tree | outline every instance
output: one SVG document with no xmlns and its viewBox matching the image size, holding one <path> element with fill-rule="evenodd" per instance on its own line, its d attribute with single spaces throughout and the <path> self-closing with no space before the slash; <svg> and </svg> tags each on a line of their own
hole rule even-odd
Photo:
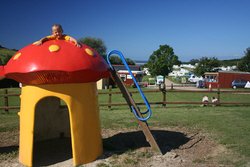
<svg viewBox="0 0 250 167">
<path fill-rule="evenodd" d="M 122 65 L 124 64 L 119 56 L 113 55 L 112 54 L 109 58 L 109 59 L 111 63 L 111 64 Z M 135 62 L 128 58 L 125 58 L 126 63 L 129 65 L 135 65 Z"/>
<path fill-rule="evenodd" d="M 128 65 L 135 65 L 135 62 L 133 61 L 129 58 L 125 58 L 126 61 Z"/>
<path fill-rule="evenodd" d="M 205 72 L 213 72 L 217 70 L 215 68 L 220 66 L 220 61 L 215 57 L 210 58 L 204 57 L 203 57 L 199 60 L 198 65 L 194 70 L 194 74 L 195 72 L 198 76 L 202 76 Z"/>
<path fill-rule="evenodd" d="M 78 42 L 82 43 L 92 48 L 98 53 L 107 61 L 107 49 L 106 45 L 105 45 L 103 40 L 101 38 L 97 38 L 88 36 L 83 38 L 78 39 Z M 115 64 L 122 65 L 123 63 L 120 58 L 121 57 L 117 56 L 112 55 L 111 57 L 110 55 L 110 60 L 111 64 Z M 128 58 L 125 58 L 126 61 L 128 65 L 135 65 L 135 62 Z"/>
<path fill-rule="evenodd" d="M 109 59 L 112 65 L 113 64 L 119 65 L 123 64 L 121 59 L 120 58 L 120 57 L 112 55 L 109 57 Z"/>
<path fill-rule="evenodd" d="M 238 69 L 241 71 L 250 72 L 250 47 L 248 47 L 244 53 L 245 53 L 245 55 L 240 61 L 238 65 Z"/>
<path fill-rule="evenodd" d="M 178 56 L 175 55 L 173 49 L 173 48 L 168 45 L 160 45 L 158 50 L 154 51 L 152 55 L 149 58 L 147 65 L 149 67 L 149 71 L 151 74 L 152 75 L 163 75 L 164 77 L 166 76 L 172 71 L 173 65 L 179 65 L 182 63 L 178 60 Z"/>
<path fill-rule="evenodd" d="M 89 36 L 86 37 L 78 39 L 78 42 L 82 43 L 92 48 L 98 53 L 106 60 L 106 56 L 107 48 L 104 42 L 101 38 L 97 38 Z"/>
<path fill-rule="evenodd" d="M 189 62 L 189 64 L 194 65 L 200 61 L 197 59 L 191 59 Z"/>
</svg>

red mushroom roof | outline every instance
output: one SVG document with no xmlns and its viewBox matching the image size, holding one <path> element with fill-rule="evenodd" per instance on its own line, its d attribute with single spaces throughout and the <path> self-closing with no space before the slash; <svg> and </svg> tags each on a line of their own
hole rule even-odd
<svg viewBox="0 0 250 167">
<path fill-rule="evenodd" d="M 78 83 L 95 82 L 102 78 L 110 78 L 109 67 L 105 60 L 93 49 L 83 44 L 81 48 L 76 47 L 74 43 L 63 40 L 50 40 L 39 46 L 36 46 L 36 44 L 31 44 L 25 47 L 19 51 L 10 59 L 8 63 L 4 68 L 4 73 L 7 78 L 11 78 L 21 83 L 26 84 L 32 84 L 36 85 L 45 84 Z"/>
</svg>

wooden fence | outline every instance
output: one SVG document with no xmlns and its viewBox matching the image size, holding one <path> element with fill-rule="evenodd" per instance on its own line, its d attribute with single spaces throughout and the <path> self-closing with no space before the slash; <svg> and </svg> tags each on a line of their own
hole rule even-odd
<svg viewBox="0 0 250 167">
<path fill-rule="evenodd" d="M 151 93 L 162 92 L 162 101 L 156 102 L 149 102 L 150 106 L 151 105 L 161 104 L 163 108 L 164 106 L 165 108 L 166 104 L 203 104 L 222 105 L 250 105 L 250 103 L 236 102 L 237 103 L 229 102 L 220 102 L 220 94 L 223 93 L 249 93 L 250 95 L 250 91 L 238 91 L 232 90 L 234 91 L 226 90 L 221 91 L 219 86 L 218 84 L 218 88 L 216 91 L 212 90 L 207 90 L 209 89 L 203 90 L 174 90 L 172 85 L 171 88 L 172 89 L 166 90 L 164 84 L 162 88 L 159 87 L 159 90 L 147 90 L 142 92 L 145 93 Z M 167 102 L 166 99 L 166 92 L 177 93 L 177 92 L 186 93 L 217 93 L 217 101 L 216 103 L 208 102 Z M 112 88 L 110 86 L 109 91 L 110 92 L 100 92 L 97 94 L 109 94 L 109 103 L 101 104 L 98 105 L 101 106 L 108 106 L 110 110 L 111 108 L 111 106 L 116 106 L 127 105 L 127 103 L 112 103 L 111 100 L 112 94 L 121 94 L 121 92 L 112 92 Z M 136 93 L 141 93 L 138 91 L 130 91 L 131 94 Z M 136 103 L 136 105 L 145 105 L 145 103 Z"/>
<path fill-rule="evenodd" d="M 15 96 L 20 96 L 20 94 L 8 94 L 8 89 L 4 89 L 4 94 L 0 95 L 0 97 L 4 97 L 4 107 L 0 107 L 0 110 L 5 110 L 5 113 L 8 114 L 10 109 L 20 109 L 20 106 L 11 106 L 10 108 L 9 103 L 8 97 Z"/>
<path fill-rule="evenodd" d="M 218 90 L 214 91 L 215 90 L 198 90 L 200 91 L 194 90 L 176 90 L 172 89 L 166 90 L 164 85 L 163 88 L 160 88 L 159 86 L 159 90 L 146 90 L 142 92 L 147 93 L 151 93 L 162 92 L 162 101 L 156 102 L 149 102 L 150 105 L 157 105 L 161 104 L 163 108 L 164 106 L 165 108 L 166 104 L 205 104 L 224 105 L 250 105 L 250 103 L 236 102 L 237 103 L 229 102 L 220 102 L 220 94 L 223 93 L 250 93 L 250 91 L 238 91 L 232 90 L 234 91 L 226 90 L 221 91 L 218 84 Z M 166 92 L 177 93 L 177 92 L 186 93 L 217 93 L 217 101 L 216 103 L 208 102 L 170 102 L 166 101 Z M 108 103 L 103 103 L 98 105 L 101 106 L 107 106 L 109 110 L 110 108 L 111 110 L 111 106 L 116 106 L 129 105 L 126 103 L 112 103 L 112 95 L 115 94 L 123 94 L 120 92 L 116 92 L 112 91 L 112 87 L 110 86 L 108 92 L 99 92 L 98 95 L 104 94 L 108 94 Z M 0 110 L 5 110 L 5 113 L 9 113 L 9 110 L 12 109 L 20 109 L 20 106 L 9 106 L 8 103 L 8 97 L 13 96 L 20 96 L 20 94 L 8 94 L 8 92 L 6 88 L 4 91 L 4 94 L 0 95 L 0 97 L 4 97 L 4 107 L 0 107 Z M 141 93 L 138 91 L 130 91 L 131 94 L 136 93 Z M 136 105 L 145 105 L 144 101 L 143 103 L 136 103 Z M 66 107 L 68 106 L 63 106 Z"/>
</svg>

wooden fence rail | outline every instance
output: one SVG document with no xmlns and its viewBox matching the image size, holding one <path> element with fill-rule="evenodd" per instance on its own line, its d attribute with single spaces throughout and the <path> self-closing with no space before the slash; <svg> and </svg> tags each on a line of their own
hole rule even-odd
<svg viewBox="0 0 250 167">
<path fill-rule="evenodd" d="M 250 93 L 249 91 L 235 91 L 225 90 L 221 91 L 218 84 L 218 89 L 217 91 L 209 90 L 198 90 L 200 91 L 192 90 L 174 90 L 172 89 L 166 90 L 164 85 L 163 88 L 159 88 L 159 90 L 146 90 L 142 92 L 145 93 L 151 93 L 162 92 L 162 101 L 158 102 L 149 102 L 150 105 L 157 105 L 161 104 L 163 108 L 164 106 L 165 108 L 166 104 L 206 104 L 225 105 L 250 105 L 250 103 L 244 103 L 238 102 L 234 103 L 230 102 L 220 102 L 220 94 L 223 93 Z M 166 92 L 177 93 L 177 92 L 186 93 L 217 93 L 217 100 L 219 100 L 215 103 L 209 102 L 167 102 L 166 99 Z M 129 105 L 126 103 L 112 103 L 112 94 L 123 94 L 120 92 L 116 92 L 112 91 L 112 87 L 110 86 L 108 92 L 99 92 L 98 95 L 104 94 L 108 94 L 109 98 L 108 99 L 108 103 L 103 103 L 98 105 L 101 106 L 107 106 L 110 111 L 111 107 L 112 106 L 118 106 Z M 4 97 L 4 107 L 0 107 L 0 110 L 5 110 L 6 115 L 8 112 L 9 114 L 9 110 L 12 109 L 20 109 L 20 106 L 9 106 L 8 103 L 8 97 L 15 96 L 20 96 L 20 94 L 8 94 L 8 90 L 6 88 L 4 91 L 4 94 L 0 95 L 0 97 Z M 138 91 L 130 91 L 131 94 L 136 93 L 141 93 Z M 145 103 L 143 102 L 141 103 L 136 103 L 136 105 L 145 105 Z M 65 105 L 61 107 L 68 107 Z"/>
</svg>

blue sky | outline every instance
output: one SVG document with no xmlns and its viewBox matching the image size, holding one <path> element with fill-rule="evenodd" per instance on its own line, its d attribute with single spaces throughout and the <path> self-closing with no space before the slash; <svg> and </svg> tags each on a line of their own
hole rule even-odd
<svg viewBox="0 0 250 167">
<path fill-rule="evenodd" d="M 188 61 L 192 59 L 199 59 L 204 56 L 209 57 L 215 57 L 220 60 L 241 58 L 245 55 L 244 52 L 250 45 L 250 12 L 249 8 L 250 4 L 250 0 L 88 0 L 76 0 L 72 1 L 62 0 L 55 0 L 51 1 L 47 0 L 1 0 L 0 7 L 0 15 L 1 19 L 0 30 L 0 45 L 12 49 L 20 49 L 34 42 L 39 40 L 43 37 L 51 34 L 51 26 L 54 24 L 61 24 L 64 30 L 64 33 L 78 39 L 82 37 L 89 36 L 100 38 L 104 41 L 108 52 L 114 49 L 120 50 L 126 58 L 134 60 L 148 60 L 149 56 L 162 45 L 167 44 L 173 48 L 180 61 Z"/>
</svg>

